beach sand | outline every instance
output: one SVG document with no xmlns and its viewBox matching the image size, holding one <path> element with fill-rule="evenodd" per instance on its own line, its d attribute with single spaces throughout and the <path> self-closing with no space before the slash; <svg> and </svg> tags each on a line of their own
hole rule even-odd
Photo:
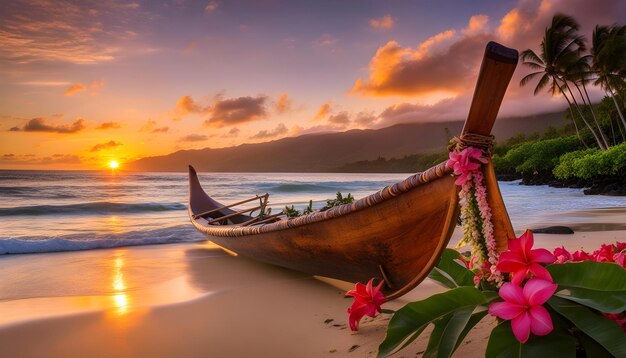
<svg viewBox="0 0 626 358">
<path fill-rule="evenodd" d="M 351 332 L 347 324 L 346 308 L 353 302 L 343 296 L 352 284 L 319 278 L 229 255 L 209 242 L 28 255 L 0 256 L 0 356 L 7 357 L 363 357 L 375 356 L 390 316 L 385 314 L 363 320 L 358 332 Z M 577 231 L 572 235 L 535 235 L 537 246 L 552 248 L 563 245 L 570 250 L 581 249 L 594 250 L 604 243 L 626 240 L 626 208 L 571 213 L 563 223 Z M 463 358 L 483 356 L 490 330 L 495 321 L 487 316 L 467 337 L 455 355 Z M 427 279 L 409 294 L 384 306 L 396 310 L 411 301 L 425 298 L 444 289 Z M 428 336 L 425 334 L 396 357 L 414 357 L 425 350 Z M 457 229 L 450 244 L 457 242 L 460 233 Z"/>
</svg>

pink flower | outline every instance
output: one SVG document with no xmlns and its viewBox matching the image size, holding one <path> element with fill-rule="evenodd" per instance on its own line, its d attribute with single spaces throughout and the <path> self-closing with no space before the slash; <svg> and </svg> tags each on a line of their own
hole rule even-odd
<svg viewBox="0 0 626 358">
<path fill-rule="evenodd" d="M 556 258 L 556 262 L 559 263 L 564 263 L 572 260 L 572 256 L 563 246 L 559 248 L 558 247 L 554 249 L 553 254 Z"/>
<path fill-rule="evenodd" d="M 483 156 L 484 152 L 480 149 L 472 147 L 468 147 L 459 152 L 453 150 L 449 154 L 449 160 L 446 165 L 454 170 L 454 174 L 459 176 L 455 182 L 456 185 L 461 185 L 467 181 L 470 177 L 472 172 L 479 170 L 481 163 L 487 163 L 487 159 Z"/>
<path fill-rule="evenodd" d="M 554 293 L 557 289 L 557 285 L 551 282 L 541 279 L 534 278 L 529 280 L 523 288 L 510 283 L 506 283 L 499 289 L 499 295 L 506 301 L 493 303 L 489 307 L 489 313 L 502 319 L 511 320 L 511 325 L 514 335 L 519 342 L 524 343 L 528 340 L 531 332 L 538 336 L 544 336 L 550 333 L 553 329 L 552 320 L 546 308 L 542 306 Z"/>
<path fill-rule="evenodd" d="M 510 239 L 508 242 L 508 251 L 502 253 L 499 258 L 496 268 L 502 272 L 511 272 L 511 282 L 516 285 L 520 285 L 530 272 L 536 277 L 552 282 L 552 278 L 548 271 L 541 264 L 548 264 L 552 263 L 557 259 L 547 249 L 532 249 L 534 242 L 533 234 L 530 230 L 526 230 L 526 232 L 516 239 Z"/>
<path fill-rule="evenodd" d="M 382 281 L 375 287 L 373 287 L 373 283 L 374 277 L 368 281 L 367 285 L 363 285 L 362 283 L 357 283 L 354 290 L 348 291 L 346 295 L 353 296 L 355 300 L 352 305 L 347 311 L 349 315 L 349 324 L 352 331 L 357 331 L 360 320 L 366 315 L 372 317 L 374 317 L 381 312 L 381 306 L 385 301 L 384 294 L 380 291 L 383 283 Z"/>
<path fill-rule="evenodd" d="M 626 242 L 616 242 L 616 247 L 618 252 L 625 251 L 626 249 Z"/>
<path fill-rule="evenodd" d="M 579 251 L 575 251 L 572 255 L 572 261 L 576 262 L 590 260 L 594 260 L 593 256 L 592 256 L 588 253 L 582 250 L 577 250 Z"/>
</svg>

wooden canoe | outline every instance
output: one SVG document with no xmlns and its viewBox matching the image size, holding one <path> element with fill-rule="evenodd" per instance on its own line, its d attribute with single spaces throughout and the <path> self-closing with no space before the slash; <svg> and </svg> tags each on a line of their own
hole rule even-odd
<svg viewBox="0 0 626 358">
<path fill-rule="evenodd" d="M 233 205 L 223 205 L 204 193 L 194 168 L 189 167 L 189 213 L 194 226 L 216 244 L 232 252 L 260 261 L 316 275 L 352 282 L 365 282 L 372 278 L 385 281 L 384 290 L 388 299 L 394 299 L 408 292 L 421 282 L 437 262 L 455 227 L 458 215 L 458 190 L 451 172 L 444 162 L 352 203 L 294 218 L 275 218 L 254 223 L 255 218 L 238 212 Z M 462 133 L 490 134 L 506 89 L 517 63 L 518 52 L 490 41 L 486 48 L 470 110 Z M 506 249 L 506 237 L 513 237 L 513 230 L 501 197 L 492 167 L 489 162 L 484 168 L 489 200 L 493 215 L 494 230 L 500 251 Z"/>
</svg>

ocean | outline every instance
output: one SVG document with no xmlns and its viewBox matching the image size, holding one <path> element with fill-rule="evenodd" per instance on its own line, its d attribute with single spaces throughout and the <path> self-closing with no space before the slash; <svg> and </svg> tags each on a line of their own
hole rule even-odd
<svg viewBox="0 0 626 358">
<path fill-rule="evenodd" d="M 188 185 L 187 173 L 144 173 L 73 171 L 6 171 L 0 171 L 0 254 L 17 254 L 80 250 L 126 246 L 203 241 L 204 237 L 195 230 L 189 222 L 186 206 Z M 270 206 L 275 214 L 287 205 L 302 209 L 312 200 L 316 209 L 324 206 L 326 200 L 334 197 L 336 192 L 349 193 L 358 199 L 405 178 L 410 174 L 222 173 L 201 173 L 200 179 L 207 193 L 222 203 L 231 203 L 264 193 L 270 193 Z M 556 220 L 558 215 L 594 208 L 626 207 L 626 197 L 586 196 L 578 189 L 560 189 L 543 186 L 523 186 L 516 182 L 500 182 L 504 199 L 516 230 L 522 230 L 535 224 Z M 569 220 L 576 220 L 576 215 L 572 214 Z"/>
</svg>

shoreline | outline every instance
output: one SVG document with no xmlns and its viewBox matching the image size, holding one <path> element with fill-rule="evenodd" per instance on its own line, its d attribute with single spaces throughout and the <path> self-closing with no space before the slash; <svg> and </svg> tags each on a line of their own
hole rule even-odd
<svg viewBox="0 0 626 358">
<path fill-rule="evenodd" d="M 390 315 L 384 314 L 363 320 L 357 333 L 348 329 L 346 309 L 352 301 L 343 297 L 352 284 L 334 280 L 319 278 L 229 255 L 209 242 L 139 246 L 108 249 L 39 254 L 36 261 L 29 254 L 0 256 L 0 273 L 7 279 L 0 288 L 0 341 L 6 355 L 17 357 L 60 356 L 70 357 L 89 356 L 213 356 L 232 357 L 253 355 L 260 357 L 290 356 L 307 357 L 374 357 L 383 339 Z M 604 243 L 626 240 L 626 230 L 614 225 L 626 223 L 626 207 L 562 213 L 563 224 L 586 226 L 593 231 L 579 230 L 571 235 L 536 234 L 536 245 L 551 249 L 563 245 L 570 250 L 583 249 L 594 250 Z M 455 356 L 472 357 L 483 355 L 490 331 L 495 321 L 487 316 L 465 339 Z M 385 304 L 384 308 L 397 309 L 408 303 L 446 290 L 432 281 L 426 280 L 415 289 L 399 299 Z M 428 335 L 424 334 L 398 356 L 416 356 L 426 348 Z M 461 235 L 457 228 L 449 245 L 453 247 Z M 541 227 L 543 223 L 535 223 L 530 227 Z"/>
<path fill-rule="evenodd" d="M 543 175 L 539 174 L 531 176 L 526 176 L 515 173 L 502 173 L 495 175 L 498 181 L 510 182 L 520 180 L 520 185 L 533 186 L 539 186 L 546 185 L 555 188 L 561 188 L 582 189 L 585 195 L 623 196 L 626 196 L 626 178 L 617 176 L 611 177 L 594 178 L 586 180 L 580 179 L 572 179 L 564 180 L 558 179 L 551 175 Z"/>
</svg>

